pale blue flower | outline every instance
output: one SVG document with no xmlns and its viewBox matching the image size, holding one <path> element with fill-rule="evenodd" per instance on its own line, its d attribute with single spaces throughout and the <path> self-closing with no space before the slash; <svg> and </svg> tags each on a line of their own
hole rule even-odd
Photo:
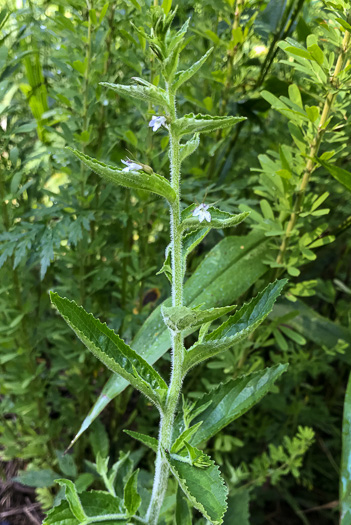
<svg viewBox="0 0 351 525">
<path fill-rule="evenodd" d="M 150 122 L 149 123 L 149 127 L 152 127 L 154 132 L 158 130 L 163 124 L 164 126 L 166 122 L 166 118 L 163 116 L 153 116 Z"/>
<path fill-rule="evenodd" d="M 193 212 L 194 217 L 198 216 L 199 220 L 200 223 L 206 220 L 207 222 L 211 222 L 211 215 L 209 211 L 207 211 L 209 207 L 210 206 L 203 203 L 202 203 L 196 207 Z"/>
<path fill-rule="evenodd" d="M 125 160 L 127 161 L 122 160 L 121 162 L 127 166 L 121 171 L 127 172 L 132 171 L 137 171 L 142 169 L 142 166 L 134 162 L 129 159 Z"/>
</svg>

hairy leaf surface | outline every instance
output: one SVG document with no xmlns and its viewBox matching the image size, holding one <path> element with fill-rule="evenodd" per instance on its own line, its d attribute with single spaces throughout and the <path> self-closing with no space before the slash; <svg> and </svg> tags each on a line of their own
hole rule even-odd
<svg viewBox="0 0 351 525">
<path fill-rule="evenodd" d="M 133 350 L 112 330 L 102 323 L 91 314 L 87 313 L 83 307 L 79 306 L 73 301 L 60 297 L 57 293 L 51 292 L 50 294 L 52 302 L 67 323 L 74 331 L 80 339 L 90 351 L 110 369 L 123 377 L 158 405 L 160 405 L 162 397 L 167 390 L 167 385 L 155 369 Z"/>
</svg>

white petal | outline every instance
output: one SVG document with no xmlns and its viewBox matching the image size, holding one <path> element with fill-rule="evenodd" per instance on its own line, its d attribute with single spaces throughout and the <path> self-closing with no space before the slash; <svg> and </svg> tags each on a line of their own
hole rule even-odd
<svg viewBox="0 0 351 525">
<path fill-rule="evenodd" d="M 201 212 L 201 211 L 198 206 L 197 208 L 195 208 L 193 212 L 193 216 L 198 216 Z"/>
<path fill-rule="evenodd" d="M 129 165 L 129 162 L 127 161 L 121 160 L 121 162 L 127 166 Z"/>
<path fill-rule="evenodd" d="M 211 222 L 211 216 L 210 212 L 206 211 L 204 211 L 203 215 L 207 222 Z"/>
</svg>

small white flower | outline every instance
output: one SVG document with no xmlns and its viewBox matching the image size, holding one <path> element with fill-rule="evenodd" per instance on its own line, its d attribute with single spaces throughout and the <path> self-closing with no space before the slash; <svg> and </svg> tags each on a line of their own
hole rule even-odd
<svg viewBox="0 0 351 525">
<path fill-rule="evenodd" d="M 121 162 L 127 166 L 121 171 L 127 172 L 132 171 L 137 171 L 142 169 L 142 166 L 134 162 L 129 159 L 125 160 L 127 161 L 122 160 Z"/>
<path fill-rule="evenodd" d="M 149 127 L 152 127 L 154 132 L 158 130 L 163 124 L 164 126 L 166 122 L 166 118 L 163 116 L 153 116 L 150 122 L 149 123 Z"/>
<path fill-rule="evenodd" d="M 210 206 L 203 203 L 202 203 L 196 207 L 193 212 L 194 217 L 198 216 L 199 220 L 200 223 L 206 220 L 207 222 L 211 222 L 211 215 L 209 211 L 207 211 L 209 207 Z"/>
</svg>

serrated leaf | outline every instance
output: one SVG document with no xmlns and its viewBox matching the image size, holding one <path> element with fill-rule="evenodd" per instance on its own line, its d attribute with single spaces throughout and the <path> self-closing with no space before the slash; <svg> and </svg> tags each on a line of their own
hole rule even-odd
<svg viewBox="0 0 351 525">
<path fill-rule="evenodd" d="M 84 309 L 73 301 L 60 297 L 57 293 L 51 292 L 50 295 L 52 302 L 66 322 L 75 332 L 88 349 L 111 370 L 128 380 L 131 384 L 154 402 L 159 407 L 162 403 L 162 398 L 167 390 L 167 386 L 165 382 L 152 366 L 150 365 L 124 342 L 115 332 L 102 323 L 91 314 L 87 313 Z"/>
<path fill-rule="evenodd" d="M 195 203 L 184 209 L 181 215 L 182 221 L 180 226 L 183 231 L 188 229 L 192 230 L 196 230 L 204 228 L 213 228 L 217 229 L 222 228 L 232 227 L 237 225 L 250 215 L 250 212 L 246 211 L 240 214 L 232 214 L 220 210 L 212 206 L 208 210 L 211 216 L 211 222 L 205 222 L 200 223 L 198 216 L 193 217 L 193 212 L 197 206 Z"/>
<path fill-rule="evenodd" d="M 194 411 L 199 411 L 198 415 L 192 420 L 194 425 L 202 420 L 202 425 L 190 441 L 195 447 L 207 441 L 230 423 L 243 415 L 263 398 L 270 390 L 273 385 L 277 380 L 288 368 L 288 364 L 279 364 L 272 367 L 248 374 L 219 385 L 203 396 L 195 405 Z M 205 406 L 205 410 L 200 409 Z"/>
<path fill-rule="evenodd" d="M 200 143 L 200 138 L 198 133 L 196 133 L 193 137 L 184 144 L 180 144 L 180 161 L 182 161 L 187 157 L 191 155 L 198 147 Z"/>
<path fill-rule="evenodd" d="M 167 454 L 166 456 L 171 470 L 183 491 L 195 508 L 207 519 L 214 525 L 222 525 L 223 519 L 227 506 L 226 501 L 228 490 L 221 475 L 218 467 L 210 457 L 203 454 L 208 460 L 210 466 L 206 468 L 198 468 L 187 463 L 173 458 Z"/>
<path fill-rule="evenodd" d="M 124 505 L 127 511 L 128 515 L 132 516 L 136 513 L 141 503 L 141 498 L 137 490 L 137 484 L 139 469 L 137 469 L 129 478 L 124 488 Z"/>
<path fill-rule="evenodd" d="M 196 308 L 180 307 L 170 307 L 162 306 L 162 312 L 163 318 L 168 327 L 175 331 L 180 331 L 192 327 L 197 327 L 207 322 L 216 320 L 236 308 L 236 304 L 231 306 L 217 308 L 213 308 L 206 310 L 200 310 Z"/>
<path fill-rule="evenodd" d="M 116 84 L 105 82 L 100 82 L 100 86 L 101 85 L 110 89 L 125 97 L 129 97 L 134 98 L 148 102 L 150 102 L 156 105 L 160 105 L 165 108 L 168 108 L 168 103 L 166 93 L 164 90 L 148 82 L 143 80 L 143 85 L 124 85 Z"/>
<path fill-rule="evenodd" d="M 326 168 L 329 173 L 340 183 L 350 191 L 351 191 L 351 173 L 346 170 L 345 170 L 327 162 L 319 157 L 317 160 L 324 168 Z"/>
<path fill-rule="evenodd" d="M 188 69 L 183 71 L 179 71 L 176 76 L 172 88 L 175 91 L 185 82 L 191 78 L 202 66 L 207 59 L 211 54 L 214 48 L 212 46 L 206 53 L 203 57 L 196 62 L 189 68 Z"/>
<path fill-rule="evenodd" d="M 129 430 L 124 430 L 124 432 L 135 439 L 136 439 L 156 453 L 157 453 L 158 447 L 158 441 L 156 438 L 133 431 Z"/>
<path fill-rule="evenodd" d="M 286 278 L 270 284 L 254 298 L 250 302 L 245 304 L 240 310 L 219 327 L 204 338 L 202 342 L 196 343 L 186 351 L 183 368 L 184 376 L 192 366 L 229 348 L 235 343 L 246 337 L 258 327 L 272 310 L 274 303 L 287 282 Z"/>
<path fill-rule="evenodd" d="M 174 125 L 180 137 L 181 136 L 190 133 L 200 133 L 211 132 L 219 129 L 223 129 L 234 126 L 234 125 L 247 119 L 244 117 L 239 117 L 227 116 L 223 117 L 219 116 L 214 116 L 190 113 L 181 118 L 177 119 Z"/>
<path fill-rule="evenodd" d="M 171 203 L 175 200 L 176 195 L 173 189 L 165 178 L 155 173 L 150 174 L 143 171 L 133 171 L 125 172 L 121 169 L 105 164 L 80 152 L 80 151 L 67 147 L 71 152 L 88 167 L 109 182 L 126 187 L 139 190 L 146 190 L 157 194 L 164 197 Z"/>
<path fill-rule="evenodd" d="M 80 521 L 84 521 L 88 518 L 84 510 L 75 486 L 73 482 L 67 479 L 57 479 L 56 482 L 61 486 L 65 486 L 65 496 L 68 503 L 71 511 L 74 516 Z"/>
<path fill-rule="evenodd" d="M 202 304 L 206 307 L 221 306 L 233 301 L 241 295 L 267 271 L 266 265 L 262 262 L 267 249 L 267 240 L 260 234 L 254 233 L 244 236 L 228 236 L 215 246 L 208 254 L 184 286 L 184 299 L 186 305 L 191 306 Z M 169 331 L 163 322 L 161 312 L 161 306 L 158 306 L 152 313 L 137 334 L 133 341 L 133 346 L 148 362 L 153 363 L 158 359 L 169 349 L 171 344 Z M 109 403 L 113 399 L 123 391 L 129 383 L 123 379 L 113 375 L 106 384 L 94 405 L 84 420 L 70 446 L 77 440 Z M 164 304 L 171 307 L 171 302 L 167 300 Z"/>
</svg>

